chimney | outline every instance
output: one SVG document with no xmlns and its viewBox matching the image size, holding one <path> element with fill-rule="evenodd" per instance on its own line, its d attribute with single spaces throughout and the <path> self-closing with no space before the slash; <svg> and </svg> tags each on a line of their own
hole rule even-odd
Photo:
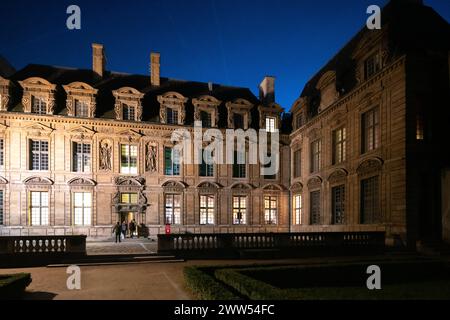
<svg viewBox="0 0 450 320">
<path fill-rule="evenodd" d="M 260 84 L 259 87 L 259 97 L 261 102 L 265 105 L 267 105 L 275 102 L 275 78 L 271 76 L 266 76 Z"/>
<path fill-rule="evenodd" d="M 150 65 L 151 81 L 151 85 L 154 86 L 160 86 L 160 53 L 154 53 L 152 52 L 150 56 Z"/>
<path fill-rule="evenodd" d="M 93 65 L 92 69 L 98 76 L 102 78 L 104 76 L 106 61 L 103 45 L 94 43 L 92 44 L 93 56 Z"/>
</svg>

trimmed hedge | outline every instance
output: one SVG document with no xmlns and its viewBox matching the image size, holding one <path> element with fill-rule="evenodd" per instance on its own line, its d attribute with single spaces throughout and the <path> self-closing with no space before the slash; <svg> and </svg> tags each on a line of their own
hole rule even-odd
<svg viewBox="0 0 450 320">
<path fill-rule="evenodd" d="M 225 286 L 217 281 L 215 278 L 204 271 L 200 268 L 194 266 L 184 267 L 184 276 L 186 283 L 187 287 L 201 300 L 239 300 L 240 298 L 233 293 Z"/>
<path fill-rule="evenodd" d="M 18 273 L 20 274 L 6 275 L 0 275 L 0 299 L 4 300 L 9 299 L 16 299 L 20 297 L 24 292 L 26 288 L 32 281 L 31 274 L 27 273 Z"/>
</svg>

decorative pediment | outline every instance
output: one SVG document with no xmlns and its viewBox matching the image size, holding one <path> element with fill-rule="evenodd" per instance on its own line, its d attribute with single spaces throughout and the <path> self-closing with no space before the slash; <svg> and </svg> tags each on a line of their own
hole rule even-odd
<svg viewBox="0 0 450 320">
<path fill-rule="evenodd" d="M 278 184 L 268 184 L 262 187 L 262 189 L 266 191 L 283 191 L 284 189 L 284 187 Z"/>
<path fill-rule="evenodd" d="M 80 93 L 84 93 L 97 94 L 98 90 L 87 84 L 83 82 L 73 82 L 67 85 L 63 85 L 63 87 L 67 93 L 71 92 L 76 93 L 74 92 Z"/>
<path fill-rule="evenodd" d="M 189 100 L 181 94 L 173 91 L 172 92 L 168 92 L 164 94 L 157 97 L 158 102 L 162 104 L 173 105 L 179 105 L 181 104 L 183 105 Z"/>
<path fill-rule="evenodd" d="M 348 172 L 344 169 L 339 169 L 335 171 L 334 171 L 328 178 L 329 183 L 333 184 L 341 182 L 345 182 L 347 178 L 348 174 Z"/>
<path fill-rule="evenodd" d="M 39 77 L 32 77 L 21 81 L 19 81 L 20 85 L 25 89 L 29 88 L 38 89 L 40 88 L 53 91 L 56 89 L 56 85 L 55 85 L 44 79 Z"/>
<path fill-rule="evenodd" d="M 42 177 L 32 177 L 25 179 L 23 183 L 26 185 L 40 185 L 49 186 L 53 185 L 53 181 L 48 178 Z"/>
<path fill-rule="evenodd" d="M 128 141 L 137 140 L 144 136 L 143 135 L 143 134 L 133 129 L 129 129 L 127 130 L 121 131 L 117 133 L 117 135 L 128 140 Z"/>
<path fill-rule="evenodd" d="M 249 191 L 255 188 L 250 184 L 246 183 L 241 183 L 237 182 L 239 183 L 235 183 L 230 186 L 230 189 L 242 191 Z"/>
<path fill-rule="evenodd" d="M 220 185 L 214 182 L 202 182 L 198 184 L 197 188 L 199 193 L 216 193 L 221 187 Z"/>
<path fill-rule="evenodd" d="M 164 192 L 183 192 L 186 188 L 187 186 L 188 185 L 183 182 L 170 180 L 163 183 L 162 186 L 164 188 Z"/>
<path fill-rule="evenodd" d="M 118 186 L 128 186 L 143 187 L 145 184 L 145 179 L 141 177 L 116 177 L 115 180 L 115 184 Z"/>
<path fill-rule="evenodd" d="M 197 98 L 192 99 L 192 104 L 195 106 L 207 105 L 208 106 L 216 106 L 220 105 L 221 101 L 212 96 L 208 95 L 204 95 Z"/>
<path fill-rule="evenodd" d="M 91 136 L 95 134 L 97 132 L 93 130 L 84 126 L 80 126 L 71 129 L 66 132 L 70 134 L 70 135 L 87 136 Z"/>
<path fill-rule="evenodd" d="M 303 185 L 299 182 L 295 183 L 290 187 L 290 189 L 291 191 L 295 193 L 299 193 L 303 191 Z"/>
<path fill-rule="evenodd" d="M 136 89 L 131 87 L 123 87 L 119 89 L 112 91 L 114 96 L 117 98 L 117 97 L 126 98 L 132 98 L 137 99 L 135 98 L 142 99 L 143 97 L 145 95 Z"/>
<path fill-rule="evenodd" d="M 234 107 L 250 108 L 254 105 L 248 101 L 248 100 L 240 98 L 239 98 L 227 103 L 227 104 L 231 104 Z"/>
<path fill-rule="evenodd" d="M 0 185 L 4 185 L 9 183 L 8 182 L 5 178 L 1 177 L 0 178 Z"/>
<path fill-rule="evenodd" d="M 217 100 L 214 96 L 205 95 L 198 98 L 193 98 L 192 103 L 194 106 L 194 121 L 201 121 L 201 113 L 202 111 L 210 113 L 211 117 L 211 127 L 217 127 L 219 120 L 219 112 L 218 107 L 221 103 L 221 101 Z"/>
<path fill-rule="evenodd" d="M 28 125 L 23 128 L 24 130 L 28 131 L 30 135 L 39 136 L 47 136 L 51 134 L 54 130 L 54 129 L 50 127 L 40 123 L 34 123 L 29 125 Z"/>
<path fill-rule="evenodd" d="M 320 177 L 316 176 L 317 177 L 311 177 L 313 178 L 309 179 L 308 184 L 307 182 L 308 189 L 317 189 L 321 188 L 322 184 L 322 179 Z"/>
<path fill-rule="evenodd" d="M 68 183 L 69 186 L 95 186 L 96 184 L 96 182 L 94 180 L 85 178 L 74 178 L 68 181 Z"/>
<path fill-rule="evenodd" d="M 357 173 L 360 175 L 366 175 L 380 172 L 382 169 L 383 164 L 383 160 L 381 158 L 375 157 L 376 158 L 371 158 L 364 161 L 359 165 L 357 169 Z"/>
<path fill-rule="evenodd" d="M 328 125 L 332 127 L 336 127 L 341 125 L 345 123 L 346 119 L 346 116 L 344 112 L 338 112 L 334 114 L 333 115 L 333 116 L 329 118 L 328 123 Z"/>
</svg>

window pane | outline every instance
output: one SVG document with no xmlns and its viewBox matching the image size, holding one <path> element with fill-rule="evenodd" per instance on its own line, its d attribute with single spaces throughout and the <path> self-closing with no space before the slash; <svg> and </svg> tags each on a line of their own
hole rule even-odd
<svg viewBox="0 0 450 320">
<path fill-rule="evenodd" d="M 312 225 L 321 223 L 321 217 L 320 198 L 320 191 L 315 191 L 310 193 L 310 205 L 311 217 L 310 215 L 311 223 Z"/>
<path fill-rule="evenodd" d="M 333 187 L 332 190 L 332 223 L 335 224 L 342 224 L 344 223 L 345 215 L 345 187 L 346 186 L 342 185 L 341 186 Z"/>
</svg>

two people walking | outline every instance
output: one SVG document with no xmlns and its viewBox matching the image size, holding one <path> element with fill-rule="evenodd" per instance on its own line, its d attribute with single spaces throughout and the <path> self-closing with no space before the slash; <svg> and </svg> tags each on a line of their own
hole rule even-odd
<svg viewBox="0 0 450 320">
<path fill-rule="evenodd" d="M 137 226 L 135 220 L 133 219 L 129 224 L 129 226 L 124 220 L 121 225 L 118 221 L 113 230 L 113 232 L 115 235 L 115 242 L 121 242 L 123 236 L 123 239 L 127 238 L 126 237 L 127 231 L 129 228 L 130 232 L 130 237 L 133 238 Z"/>
</svg>

